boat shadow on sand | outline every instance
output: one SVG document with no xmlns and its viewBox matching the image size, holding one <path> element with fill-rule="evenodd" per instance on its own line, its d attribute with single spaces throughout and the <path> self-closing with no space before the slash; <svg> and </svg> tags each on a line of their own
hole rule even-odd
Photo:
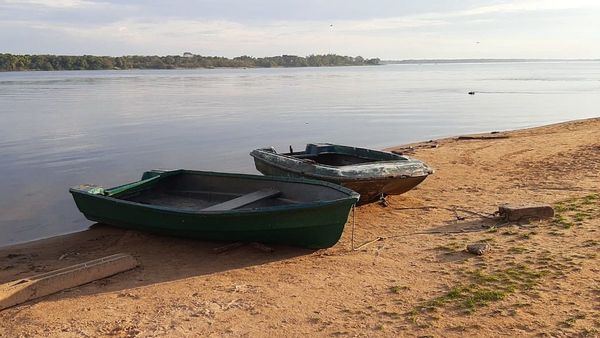
<svg viewBox="0 0 600 338">
<path fill-rule="evenodd" d="M 227 242 L 211 242 L 199 240 L 161 236 L 135 231 L 121 229 L 102 224 L 95 224 L 87 230 L 80 232 L 3 248 L 0 248 L 0 283 L 5 283 L 117 253 L 128 253 L 135 257 L 140 264 L 137 268 L 33 301 L 25 304 L 55 300 L 72 297 L 119 291 L 194 277 L 206 276 L 236 269 L 262 265 L 295 257 L 312 254 L 315 250 L 279 245 L 269 245 L 273 252 L 248 245 L 244 245 L 220 252 L 214 249 L 226 247 Z"/>
</svg>

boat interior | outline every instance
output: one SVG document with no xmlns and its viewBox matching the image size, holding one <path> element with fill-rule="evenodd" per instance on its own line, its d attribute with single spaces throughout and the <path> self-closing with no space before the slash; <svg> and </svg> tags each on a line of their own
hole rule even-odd
<svg viewBox="0 0 600 338">
<path fill-rule="evenodd" d="M 348 197 L 346 193 L 329 187 L 317 185 L 293 182 L 248 178 L 236 176 L 226 176 L 198 174 L 186 172 L 180 174 L 160 178 L 153 183 L 140 188 L 133 187 L 114 195 L 115 198 L 140 203 L 193 211 L 213 211 L 242 210 L 278 206 L 291 205 L 301 203 L 332 200 Z"/>
<path fill-rule="evenodd" d="M 373 159 L 363 158 L 355 156 L 342 154 L 332 153 L 310 154 L 303 153 L 289 153 L 284 155 L 292 156 L 297 158 L 330 166 L 344 166 L 365 163 L 376 162 L 379 160 Z"/>
<path fill-rule="evenodd" d="M 291 156 L 308 161 L 330 166 L 344 166 L 367 163 L 379 162 L 380 161 L 401 160 L 406 159 L 401 156 L 389 153 L 359 148 L 326 144 L 307 144 L 305 151 L 285 153 L 284 155 Z"/>
</svg>

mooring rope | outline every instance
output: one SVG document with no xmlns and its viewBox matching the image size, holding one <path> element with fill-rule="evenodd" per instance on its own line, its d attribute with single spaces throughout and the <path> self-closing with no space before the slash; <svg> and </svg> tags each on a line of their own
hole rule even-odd
<svg viewBox="0 0 600 338">
<path fill-rule="evenodd" d="M 352 208 L 352 223 L 351 240 L 351 248 L 353 252 L 354 250 L 354 241 L 355 223 L 355 205 L 353 205 Z"/>
</svg>

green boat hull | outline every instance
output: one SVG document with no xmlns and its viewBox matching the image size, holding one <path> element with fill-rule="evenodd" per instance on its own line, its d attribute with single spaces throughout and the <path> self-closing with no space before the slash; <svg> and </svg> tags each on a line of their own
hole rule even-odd
<svg viewBox="0 0 600 338">
<path fill-rule="evenodd" d="M 278 178 L 267 178 L 262 176 L 184 171 L 179 171 L 186 174 L 213 175 L 222 179 L 227 176 L 252 180 L 262 180 L 267 186 L 271 181 L 296 183 L 300 188 L 304 185 L 316 185 L 325 189 L 334 189 L 341 193 L 344 197 L 329 201 L 316 201 L 215 212 L 205 212 L 171 207 L 151 205 L 119 199 L 119 195 L 127 194 L 131 190 L 152 188 L 152 181 L 144 188 L 143 181 L 124 186 L 106 190 L 87 187 L 70 189 L 79 210 L 90 220 L 125 228 L 174 236 L 219 241 L 241 241 L 285 244 L 317 249 L 333 246 L 340 238 L 350 210 L 358 199 L 358 195 L 352 191 L 339 189 L 324 182 Z M 153 180 L 153 175 L 146 173 L 144 177 L 148 180 Z M 114 196 L 109 195 L 111 191 L 116 192 Z"/>
</svg>

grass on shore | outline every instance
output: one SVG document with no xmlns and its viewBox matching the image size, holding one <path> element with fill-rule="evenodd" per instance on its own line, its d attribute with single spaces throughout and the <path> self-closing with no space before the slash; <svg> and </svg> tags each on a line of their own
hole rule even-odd
<svg viewBox="0 0 600 338">
<path fill-rule="evenodd" d="M 559 257 L 565 262 L 555 262 L 555 257 L 545 256 L 543 252 L 536 260 L 532 258 L 527 259 L 535 265 L 515 264 L 507 268 L 491 270 L 477 269 L 462 271 L 463 282 L 450 288 L 442 295 L 416 305 L 407 315 L 410 321 L 421 326 L 429 325 L 426 320 L 437 319 L 435 312 L 441 309 L 454 310 L 464 314 L 469 314 L 493 302 L 499 301 L 516 292 L 527 292 L 536 286 L 544 275 L 551 273 L 566 273 L 566 271 L 577 270 L 573 257 Z M 563 235 L 565 230 L 582 225 L 587 221 L 600 216 L 600 194 L 591 194 L 581 197 L 573 198 L 554 204 L 555 216 L 549 224 L 554 226 L 550 234 Z M 515 242 L 515 239 L 523 241 L 530 240 L 540 233 L 536 231 L 521 232 L 516 229 L 506 229 L 498 233 L 502 236 L 508 236 L 507 242 Z M 515 245 L 507 249 L 507 253 L 515 255 L 528 254 L 533 254 L 536 250 L 520 245 Z M 452 253 L 462 245 L 455 243 L 449 243 L 435 247 L 436 249 Z M 596 240 L 588 240 L 582 243 L 582 247 L 592 247 L 599 246 L 600 242 Z M 391 292 L 398 293 L 400 289 L 390 288 Z M 587 256 L 582 258 L 591 258 Z"/>
<path fill-rule="evenodd" d="M 536 271 L 522 264 L 519 264 L 509 268 L 497 270 L 489 272 L 479 269 L 465 271 L 464 273 L 469 282 L 453 287 L 444 294 L 418 305 L 409 312 L 408 315 L 412 322 L 416 322 L 419 316 L 431 314 L 442 307 L 456 310 L 466 314 L 471 313 L 484 306 L 492 302 L 501 300 L 513 293 L 520 291 L 526 291 L 532 289 L 538 282 L 545 273 Z"/>
<path fill-rule="evenodd" d="M 553 224 L 564 229 L 569 229 L 576 225 L 580 225 L 585 221 L 599 216 L 600 194 L 591 194 L 583 197 L 570 199 L 559 202 L 554 205 L 555 215 L 553 220 Z"/>
</svg>

